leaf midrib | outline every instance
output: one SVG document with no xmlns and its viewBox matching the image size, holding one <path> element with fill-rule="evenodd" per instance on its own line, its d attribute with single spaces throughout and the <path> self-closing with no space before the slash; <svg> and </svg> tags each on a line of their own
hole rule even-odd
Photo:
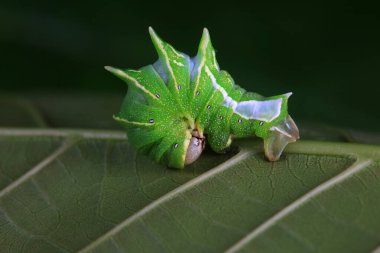
<svg viewBox="0 0 380 253">
<path fill-rule="evenodd" d="M 76 143 L 75 142 L 74 140 L 68 140 L 66 141 L 65 141 L 54 151 L 31 169 L 0 191 L 0 198 L 1 198 L 23 183 L 39 172 L 48 165 L 52 162 L 59 156 L 65 152 Z"/>
<path fill-rule="evenodd" d="M 126 226 L 130 224 L 152 210 L 156 207 L 172 199 L 179 194 L 184 192 L 190 189 L 195 185 L 199 184 L 231 167 L 237 162 L 248 157 L 249 156 L 254 154 L 255 152 L 248 150 L 244 149 L 234 156 L 222 164 L 219 165 L 195 178 L 182 185 L 171 191 L 165 194 L 140 210 L 120 223 L 103 235 L 77 252 L 87 252 L 94 248 L 99 244 L 105 239 L 115 234 L 121 230 Z"/>
<path fill-rule="evenodd" d="M 370 166 L 374 161 L 370 159 L 363 159 L 365 160 L 358 159 L 357 161 L 337 175 L 322 183 L 288 205 L 283 208 L 278 212 L 271 217 L 260 225 L 255 228 L 244 237 L 238 241 L 224 252 L 229 253 L 237 252 L 237 251 L 245 246 L 250 242 L 262 234 L 273 226 L 279 221 L 306 203 L 320 194 L 332 188 L 336 185 L 342 182 L 351 176 Z"/>
</svg>

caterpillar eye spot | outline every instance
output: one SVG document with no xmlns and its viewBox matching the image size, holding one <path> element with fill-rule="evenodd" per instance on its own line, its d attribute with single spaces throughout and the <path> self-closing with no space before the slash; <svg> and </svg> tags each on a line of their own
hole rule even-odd
<svg viewBox="0 0 380 253">
<path fill-rule="evenodd" d="M 262 121 L 258 124 L 261 126 L 265 123 Z"/>
<path fill-rule="evenodd" d="M 208 104 L 207 109 L 210 109 L 211 107 L 211 105 L 209 105 Z"/>
<path fill-rule="evenodd" d="M 219 116 L 219 117 L 222 121 L 223 117 L 223 116 Z"/>
<path fill-rule="evenodd" d="M 180 90 L 181 89 L 181 85 L 177 85 L 177 89 Z"/>
<path fill-rule="evenodd" d="M 241 123 L 242 121 L 242 119 L 238 119 L 238 123 Z"/>
<path fill-rule="evenodd" d="M 174 146 L 175 149 L 178 148 L 179 144 L 177 142 Z"/>
<path fill-rule="evenodd" d="M 154 123 L 154 119 L 149 119 L 149 123 Z"/>
<path fill-rule="evenodd" d="M 158 98 L 160 98 L 160 94 L 156 93 L 158 94 L 154 95 Z"/>
<path fill-rule="evenodd" d="M 200 91 L 197 91 L 196 94 L 196 96 L 199 96 L 200 95 Z"/>
</svg>

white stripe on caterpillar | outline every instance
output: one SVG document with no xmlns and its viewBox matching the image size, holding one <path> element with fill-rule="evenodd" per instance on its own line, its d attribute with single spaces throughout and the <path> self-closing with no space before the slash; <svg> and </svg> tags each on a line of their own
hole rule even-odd
<svg viewBox="0 0 380 253">
<path fill-rule="evenodd" d="M 271 100 L 261 101 L 251 100 L 247 101 L 237 102 L 230 97 L 224 88 L 217 83 L 216 79 L 207 66 L 206 65 L 205 69 L 212 82 L 214 88 L 222 93 L 224 99 L 223 106 L 231 108 L 235 113 L 242 117 L 246 119 L 254 119 L 269 122 L 276 118 L 280 115 L 281 111 L 282 98 L 275 99 Z"/>
</svg>

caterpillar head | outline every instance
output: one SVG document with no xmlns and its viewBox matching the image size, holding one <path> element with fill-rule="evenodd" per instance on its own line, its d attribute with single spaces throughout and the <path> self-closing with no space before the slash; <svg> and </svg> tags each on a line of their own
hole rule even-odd
<svg viewBox="0 0 380 253">
<path fill-rule="evenodd" d="M 205 147 L 205 138 L 200 136 L 198 132 L 196 130 L 192 132 L 192 136 L 190 140 L 188 148 L 186 154 L 185 161 L 185 165 L 191 164 L 192 163 L 198 159 Z"/>
<path fill-rule="evenodd" d="M 292 93 L 288 93 L 283 95 L 267 98 L 266 102 L 268 102 L 267 107 L 262 108 L 264 113 L 266 111 L 270 115 L 275 115 L 271 121 L 262 121 L 259 123 L 259 127 L 256 135 L 264 139 L 264 149 L 266 157 L 270 161 L 275 161 L 279 159 L 283 151 L 287 144 L 295 141 L 300 138 L 298 128 L 288 112 L 287 102 Z"/>
</svg>

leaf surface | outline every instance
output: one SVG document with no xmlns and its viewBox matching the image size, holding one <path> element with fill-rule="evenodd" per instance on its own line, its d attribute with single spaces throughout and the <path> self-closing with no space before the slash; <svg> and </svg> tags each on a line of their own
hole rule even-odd
<svg viewBox="0 0 380 253">
<path fill-rule="evenodd" d="M 1 252 L 15 252 L 24 250 L 30 252 L 125 252 L 179 252 L 218 252 L 226 250 L 237 251 L 280 251 L 285 247 L 290 252 L 301 251 L 305 252 L 323 248 L 328 251 L 354 250 L 362 251 L 375 248 L 380 241 L 380 213 L 375 211 L 380 208 L 379 189 L 380 168 L 379 163 L 380 147 L 357 144 L 304 141 L 291 145 L 279 162 L 271 163 L 264 160 L 260 142 L 255 140 L 241 140 L 236 143 L 240 150 L 237 154 L 219 155 L 207 152 L 199 161 L 183 170 L 171 170 L 150 161 L 145 157 L 135 153 L 121 131 L 27 130 L 2 129 L 0 136 L 0 157 L 5 157 L 1 165 L 1 173 L 7 180 L 2 180 L 0 196 Z"/>
<path fill-rule="evenodd" d="M 238 151 L 225 155 L 218 155 L 206 150 L 200 160 L 182 170 L 172 170 L 157 164 L 137 153 L 129 144 L 124 132 L 111 130 L 87 130 L 82 128 L 116 128 L 109 117 L 115 108 L 104 106 L 112 100 L 89 99 L 81 103 L 73 99 L 69 109 L 58 105 L 50 106 L 50 99 L 10 100 L 0 100 L 0 182 L 0 252 L 225 252 L 368 252 L 380 246 L 380 146 L 348 142 L 379 143 L 379 135 L 351 131 L 321 126 L 301 126 L 302 140 L 288 146 L 282 158 L 277 162 L 271 163 L 266 161 L 262 152 L 262 141 L 254 139 L 236 140 L 234 144 Z M 9 115 L 7 110 L 12 110 L 15 114 Z"/>
</svg>

